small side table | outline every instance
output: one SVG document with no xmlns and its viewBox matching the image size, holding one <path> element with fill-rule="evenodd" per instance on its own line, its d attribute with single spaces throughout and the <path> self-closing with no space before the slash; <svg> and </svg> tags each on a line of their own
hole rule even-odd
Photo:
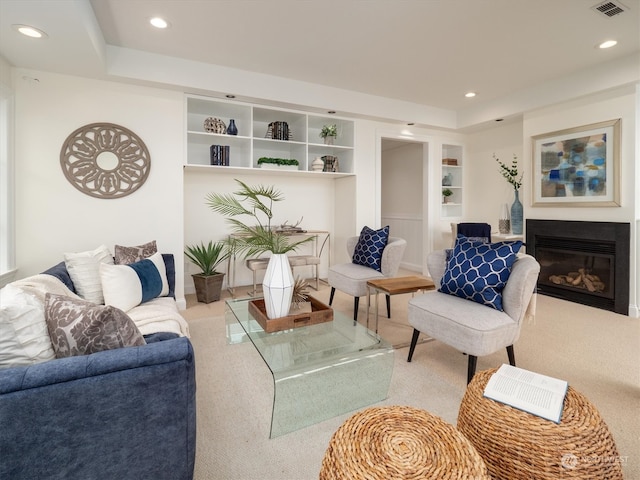
<svg viewBox="0 0 640 480">
<path fill-rule="evenodd" d="M 375 292 L 375 332 L 378 333 L 378 296 L 380 292 L 390 296 L 400 294 L 410 293 L 414 294 L 419 291 L 435 290 L 435 284 L 431 278 L 420 276 L 404 276 L 402 277 L 380 278 L 367 281 L 367 327 L 368 327 L 370 307 L 370 298 L 372 290 Z"/>
</svg>

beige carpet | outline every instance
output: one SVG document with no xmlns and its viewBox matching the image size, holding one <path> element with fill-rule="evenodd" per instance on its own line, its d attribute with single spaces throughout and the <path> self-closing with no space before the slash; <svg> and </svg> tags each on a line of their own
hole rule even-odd
<svg viewBox="0 0 640 480">
<path fill-rule="evenodd" d="M 296 480 L 317 479 L 324 452 L 333 433 L 353 412 L 274 439 L 269 439 L 273 386 L 271 373 L 251 344 L 226 345 L 223 301 L 207 305 L 196 303 L 194 296 L 187 296 L 187 309 L 183 313 L 190 325 L 192 340 L 196 354 L 198 419 L 196 468 L 195 479 L 264 480 Z M 640 320 L 540 295 L 535 322 L 524 324 L 520 340 L 515 345 L 516 362 L 520 367 L 568 380 L 571 385 L 589 398 L 598 409 L 611 429 L 621 455 L 626 480 L 640 479 Z M 455 425 L 459 405 L 466 386 L 466 357 L 441 343 L 433 341 L 417 346 L 412 363 L 406 363 L 407 347 L 396 349 L 394 370 L 388 398 L 377 405 L 409 405 L 426 410 Z M 410 295 L 392 296 L 392 321 L 381 316 L 379 333 L 393 344 L 408 343 L 412 330 L 406 322 L 406 305 Z M 478 359 L 478 370 L 495 367 L 507 362 L 506 351 Z M 353 299 L 337 291 L 333 308 L 352 315 Z M 329 288 L 321 285 L 320 291 L 311 290 L 311 294 L 328 303 Z M 360 321 L 364 323 L 366 303 L 363 298 L 360 309 Z M 381 298 L 380 311 L 384 316 L 384 304 Z"/>
</svg>

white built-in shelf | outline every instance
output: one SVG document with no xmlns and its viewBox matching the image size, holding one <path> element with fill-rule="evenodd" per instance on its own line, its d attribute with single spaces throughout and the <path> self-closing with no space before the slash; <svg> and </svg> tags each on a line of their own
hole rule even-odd
<svg viewBox="0 0 640 480">
<path fill-rule="evenodd" d="M 298 175 L 337 178 L 354 175 L 354 121 L 340 117 L 316 115 L 304 112 L 255 105 L 187 94 L 185 103 L 186 125 L 186 158 L 185 169 L 195 167 L 204 170 L 208 169 L 220 173 L 258 173 L 262 175 Z M 260 167 L 257 160 L 262 157 L 297 159 L 299 164 L 297 171 L 266 170 Z M 204 130 L 204 122 L 209 117 L 221 119 L 227 126 L 233 118 L 238 130 L 238 135 L 209 133 Z M 338 172 L 316 172 L 312 170 L 311 165 L 315 158 L 330 155 L 338 158 Z M 211 165 L 210 154 L 211 145 L 229 146 L 229 166 Z M 266 138 L 271 122 L 286 122 L 289 129 L 289 140 Z M 334 145 L 325 145 L 319 135 L 322 127 L 328 124 L 336 124 L 339 132 Z"/>
</svg>

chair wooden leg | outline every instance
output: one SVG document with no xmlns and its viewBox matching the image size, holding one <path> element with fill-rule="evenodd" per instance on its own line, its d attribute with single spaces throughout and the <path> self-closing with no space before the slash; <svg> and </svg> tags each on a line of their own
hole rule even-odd
<svg viewBox="0 0 640 480">
<path fill-rule="evenodd" d="M 391 314 L 390 295 L 386 295 L 387 317 L 388 316 L 389 320 L 391 318 Z"/>
<path fill-rule="evenodd" d="M 329 303 L 330 307 L 332 304 L 335 292 L 336 289 L 333 286 L 331 289 Z"/>
<path fill-rule="evenodd" d="M 506 347 L 508 356 L 509 362 L 511 366 L 516 366 L 514 351 L 513 345 L 511 345 Z"/>
<path fill-rule="evenodd" d="M 475 373 L 477 361 L 477 356 L 469 355 L 468 356 L 468 367 L 467 380 L 467 384 L 469 384 L 473 377 Z"/>
<path fill-rule="evenodd" d="M 359 304 L 360 297 L 354 297 L 354 322 L 358 321 L 357 320 Z"/>
<path fill-rule="evenodd" d="M 417 342 L 420 332 L 420 331 L 414 328 L 413 334 L 412 338 L 408 355 L 407 362 L 411 362 L 412 358 Z"/>
</svg>

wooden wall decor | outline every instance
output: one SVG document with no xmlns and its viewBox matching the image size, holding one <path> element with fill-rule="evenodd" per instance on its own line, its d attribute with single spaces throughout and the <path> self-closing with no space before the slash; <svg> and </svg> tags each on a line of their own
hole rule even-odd
<svg viewBox="0 0 640 480">
<path fill-rule="evenodd" d="M 150 157 L 147 147 L 139 137 L 127 128 L 112 123 L 92 123 L 79 128 L 69 135 L 62 146 L 60 161 L 65 177 L 75 188 L 92 197 L 109 199 L 120 198 L 131 194 L 143 185 L 149 175 L 150 167 Z"/>
</svg>

